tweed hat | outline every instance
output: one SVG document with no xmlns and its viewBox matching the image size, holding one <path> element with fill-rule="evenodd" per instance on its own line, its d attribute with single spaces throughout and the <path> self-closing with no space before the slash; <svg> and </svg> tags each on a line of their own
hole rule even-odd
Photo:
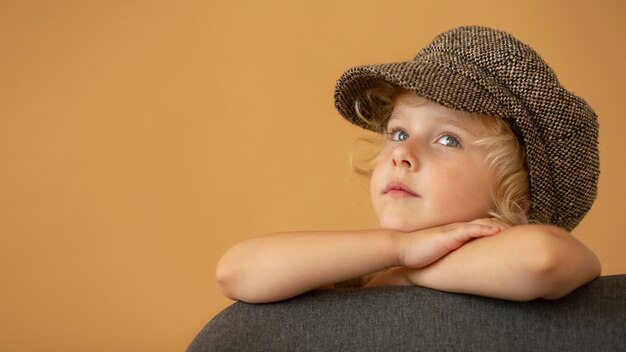
<svg viewBox="0 0 626 352">
<path fill-rule="evenodd" d="M 347 70 L 337 81 L 334 95 L 335 105 L 341 115 L 352 123 L 367 129 L 373 129 L 358 117 L 354 108 L 357 97 L 380 80 L 389 82 L 449 108 L 507 119 L 526 150 L 530 182 L 531 204 L 529 218 L 531 222 L 553 224 L 568 230 L 573 229 L 589 210 L 596 197 L 599 172 L 598 137 L 598 125 L 596 113 L 585 101 L 562 87 L 553 71 L 534 50 L 506 32 L 478 26 L 469 26 L 449 30 L 437 36 L 410 61 L 355 67 Z M 362 112 L 366 117 L 373 107 L 363 106 Z"/>
</svg>

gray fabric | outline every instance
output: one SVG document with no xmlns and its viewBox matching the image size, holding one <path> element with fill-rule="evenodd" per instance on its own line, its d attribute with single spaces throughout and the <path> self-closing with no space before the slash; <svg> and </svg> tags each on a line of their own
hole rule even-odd
<svg viewBox="0 0 626 352">
<path fill-rule="evenodd" d="M 541 300 L 519 303 L 468 295 L 447 293 L 420 287 L 395 287 L 362 289 L 343 289 L 316 291 L 279 303 L 253 305 L 238 302 L 225 309 L 206 325 L 188 348 L 188 352 L 211 351 L 626 351 L 626 275 L 602 276 L 564 298 L 553 301 Z"/>
</svg>

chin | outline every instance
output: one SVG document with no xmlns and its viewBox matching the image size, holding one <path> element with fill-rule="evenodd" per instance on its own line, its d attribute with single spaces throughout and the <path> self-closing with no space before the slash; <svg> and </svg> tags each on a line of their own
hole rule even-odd
<svg viewBox="0 0 626 352">
<path fill-rule="evenodd" d="M 386 216 L 379 217 L 379 225 L 381 229 L 394 230 L 404 232 L 412 232 L 448 224 L 459 221 L 451 221 L 455 219 L 445 219 L 441 218 L 435 219 L 432 218 L 426 219 L 413 216 L 402 216 L 399 214 L 386 214 Z"/>
<path fill-rule="evenodd" d="M 384 219 L 378 222 L 381 229 L 391 230 L 405 232 L 411 232 L 421 230 L 430 227 L 432 227 L 427 224 L 420 224 L 415 221 L 407 221 L 403 219 Z"/>
</svg>

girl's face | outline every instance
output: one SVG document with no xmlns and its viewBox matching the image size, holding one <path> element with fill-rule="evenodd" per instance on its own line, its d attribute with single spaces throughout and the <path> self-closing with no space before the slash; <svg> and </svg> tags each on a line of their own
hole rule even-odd
<svg viewBox="0 0 626 352">
<path fill-rule="evenodd" d="M 486 217 L 494 204 L 491 195 L 491 186 L 486 160 L 486 149 L 471 144 L 476 140 L 486 135 L 487 131 L 468 117 L 457 111 L 426 100 L 420 104 L 416 104 L 417 95 L 406 94 L 398 98 L 387 127 L 387 140 L 378 158 L 371 180 L 371 200 L 381 228 L 398 230 L 407 232 L 457 222 L 463 222 Z"/>
</svg>

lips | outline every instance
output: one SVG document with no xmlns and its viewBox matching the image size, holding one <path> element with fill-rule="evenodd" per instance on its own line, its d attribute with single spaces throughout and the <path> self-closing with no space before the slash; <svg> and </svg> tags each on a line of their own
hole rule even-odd
<svg viewBox="0 0 626 352">
<path fill-rule="evenodd" d="M 419 197 L 419 195 L 403 183 L 394 181 L 389 184 L 382 193 L 394 197 Z"/>
</svg>

